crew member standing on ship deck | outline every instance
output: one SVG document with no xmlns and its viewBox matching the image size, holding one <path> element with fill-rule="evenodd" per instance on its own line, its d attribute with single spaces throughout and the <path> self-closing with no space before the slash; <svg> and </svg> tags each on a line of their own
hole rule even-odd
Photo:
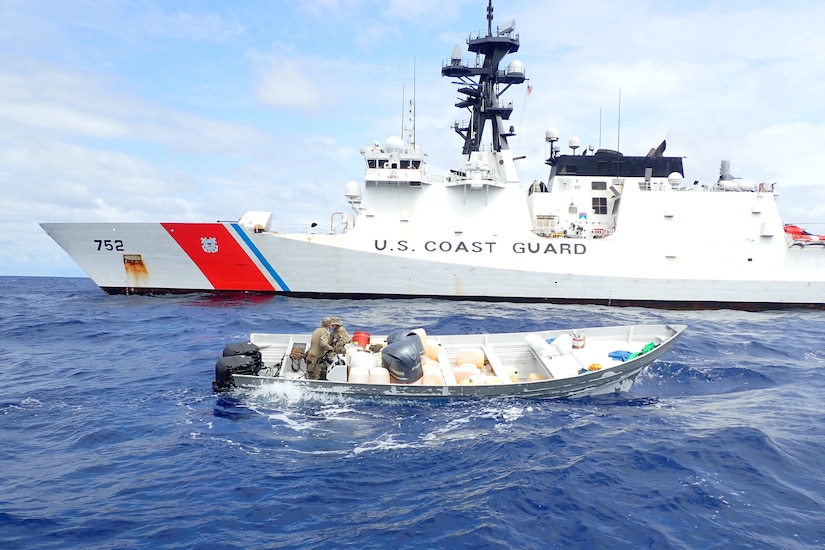
<svg viewBox="0 0 825 550">
<path fill-rule="evenodd" d="M 332 333 L 330 338 L 330 342 L 336 354 L 341 354 L 345 353 L 345 348 L 346 344 L 350 343 L 351 339 L 347 331 L 342 324 L 340 318 L 336 317 L 331 318 Z"/>
<path fill-rule="evenodd" d="M 307 378 L 313 380 L 325 380 L 327 363 L 326 358 L 326 354 L 333 351 L 333 347 L 329 343 L 330 336 L 329 331 L 332 319 L 328 317 L 324 317 L 321 322 L 321 326 L 314 330 L 311 337 L 310 348 L 306 356 L 307 366 Z"/>
</svg>

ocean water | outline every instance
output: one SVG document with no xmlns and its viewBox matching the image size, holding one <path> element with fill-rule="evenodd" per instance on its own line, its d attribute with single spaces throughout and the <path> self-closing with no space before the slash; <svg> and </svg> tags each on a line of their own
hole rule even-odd
<svg viewBox="0 0 825 550">
<path fill-rule="evenodd" d="M 88 279 L 0 277 L 0 358 L 4 380 L 0 392 L 0 548 L 520 548 L 782 548 L 825 547 L 825 345 L 825 313 L 805 311 L 761 312 L 713 311 L 687 312 L 626 308 L 405 300 L 324 301 L 276 297 L 106 296 Z M 340 315 L 349 329 L 381 333 L 422 326 L 430 333 L 522 331 L 635 323 L 682 322 L 691 326 L 676 347 L 645 371 L 629 393 L 589 399 L 425 402 L 316 397 L 298 392 L 241 391 L 227 398 L 213 393 L 214 364 L 227 342 L 244 340 L 250 332 L 308 332 L 324 315 Z"/>
</svg>

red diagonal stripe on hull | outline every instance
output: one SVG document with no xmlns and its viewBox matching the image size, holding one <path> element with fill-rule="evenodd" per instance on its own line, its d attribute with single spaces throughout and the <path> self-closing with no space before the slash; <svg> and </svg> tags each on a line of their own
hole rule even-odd
<svg viewBox="0 0 825 550">
<path fill-rule="evenodd" d="M 204 223 L 161 223 L 163 227 L 198 267 L 216 290 L 265 291 L 273 291 L 273 287 L 257 266 L 224 225 Z M 218 251 L 208 252 L 215 249 L 211 246 L 213 237 Z M 204 239 L 208 241 L 204 247 Z"/>
</svg>

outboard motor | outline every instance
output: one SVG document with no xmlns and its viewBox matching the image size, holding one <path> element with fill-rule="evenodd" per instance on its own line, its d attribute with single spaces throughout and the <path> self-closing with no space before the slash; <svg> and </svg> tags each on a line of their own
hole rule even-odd
<svg viewBox="0 0 825 550">
<path fill-rule="evenodd" d="M 236 374 L 246 374 L 257 375 L 263 365 L 260 348 L 254 344 L 248 342 L 228 343 L 223 352 L 223 357 L 219 358 L 215 366 L 215 379 L 213 383 L 213 391 L 218 392 L 228 391 L 235 385 L 231 375 Z"/>
<path fill-rule="evenodd" d="M 223 357 L 226 357 L 240 355 L 247 356 L 253 359 L 258 365 L 263 366 L 261 350 L 258 346 L 250 342 L 236 342 L 234 343 L 230 343 L 226 345 L 223 351 Z"/>
<path fill-rule="evenodd" d="M 410 333 L 405 336 L 395 339 L 382 350 L 382 366 L 388 370 L 392 379 L 396 382 L 403 383 L 414 383 L 423 377 L 423 370 L 421 358 L 424 354 L 424 347 L 419 336 L 414 333 Z"/>
</svg>

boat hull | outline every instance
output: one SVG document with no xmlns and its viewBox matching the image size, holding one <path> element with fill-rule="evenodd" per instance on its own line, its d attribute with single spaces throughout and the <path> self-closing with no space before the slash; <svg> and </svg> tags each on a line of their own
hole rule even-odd
<svg viewBox="0 0 825 550">
<path fill-rule="evenodd" d="M 675 308 L 731 308 L 742 309 L 791 308 L 825 308 L 825 281 L 817 279 L 825 261 L 824 251 L 784 247 L 752 252 L 752 260 L 715 258 L 710 264 L 681 263 L 656 251 L 638 249 L 619 240 L 539 239 L 530 234 L 494 235 L 448 239 L 425 236 L 413 239 L 403 234 L 386 234 L 380 239 L 361 231 L 332 235 L 259 233 L 229 222 L 225 223 L 41 224 L 104 291 L 110 294 L 215 293 L 242 292 L 328 298 L 437 298 L 466 300 L 574 303 Z M 770 260 L 773 265 L 770 272 L 766 277 L 765 262 Z"/>
<path fill-rule="evenodd" d="M 522 398 L 577 398 L 629 391 L 637 377 L 654 359 L 633 361 L 620 369 L 593 373 L 581 379 L 572 379 L 552 380 L 492 386 L 433 386 L 390 384 L 358 384 L 308 380 L 296 380 L 262 376 L 234 375 L 235 383 L 242 388 L 268 387 L 277 390 L 278 386 L 287 387 L 295 387 L 315 393 L 364 397 L 387 398 L 440 399 L 460 399 L 505 397 Z"/>
</svg>

